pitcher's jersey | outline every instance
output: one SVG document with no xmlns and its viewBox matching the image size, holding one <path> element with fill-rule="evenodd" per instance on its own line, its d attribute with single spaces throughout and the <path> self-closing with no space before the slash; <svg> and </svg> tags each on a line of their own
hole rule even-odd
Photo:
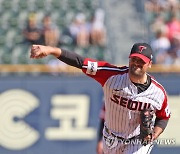
<svg viewBox="0 0 180 154">
<path fill-rule="evenodd" d="M 147 90 L 143 91 L 145 92 L 138 93 L 137 87 L 130 81 L 128 73 L 129 67 L 117 67 L 103 61 L 95 61 L 87 58 L 84 60 L 84 64 L 82 70 L 84 73 L 93 78 L 101 84 L 103 88 L 104 94 L 106 112 L 105 113 L 105 121 L 106 121 L 105 125 L 115 134 L 124 138 L 130 138 L 139 135 L 140 131 L 140 111 L 146 108 L 152 108 L 155 112 L 156 116 L 160 119 L 168 119 L 170 116 L 169 105 L 168 107 L 167 97 L 166 93 L 164 89 L 155 79 L 151 78 L 151 83 Z"/>
</svg>

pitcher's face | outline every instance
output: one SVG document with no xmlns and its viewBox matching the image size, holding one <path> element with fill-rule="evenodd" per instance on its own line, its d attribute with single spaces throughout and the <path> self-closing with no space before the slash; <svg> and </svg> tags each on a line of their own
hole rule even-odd
<svg viewBox="0 0 180 154">
<path fill-rule="evenodd" d="M 129 73 L 134 76 L 138 77 L 142 77 L 147 71 L 147 69 L 151 67 L 151 61 L 147 63 L 144 62 L 141 58 L 137 57 L 133 57 L 129 59 Z"/>
</svg>

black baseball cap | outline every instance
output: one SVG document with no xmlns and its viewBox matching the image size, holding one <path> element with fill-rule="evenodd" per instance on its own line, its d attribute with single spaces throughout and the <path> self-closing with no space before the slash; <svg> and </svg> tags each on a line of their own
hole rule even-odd
<svg viewBox="0 0 180 154">
<path fill-rule="evenodd" d="M 142 59 L 145 63 L 147 63 L 152 60 L 153 56 L 152 55 L 152 49 L 150 45 L 146 43 L 135 43 L 132 48 L 131 51 L 129 58 L 134 57 L 138 57 Z"/>
</svg>

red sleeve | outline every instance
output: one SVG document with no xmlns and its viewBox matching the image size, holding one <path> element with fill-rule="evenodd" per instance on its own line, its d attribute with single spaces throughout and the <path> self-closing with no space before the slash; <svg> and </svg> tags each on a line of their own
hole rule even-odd
<svg viewBox="0 0 180 154">
<path fill-rule="evenodd" d="M 109 78 L 114 75 L 121 74 L 122 74 L 128 70 L 127 67 L 119 67 L 112 65 L 105 61 L 97 61 L 92 59 L 86 58 L 83 63 L 82 71 L 87 75 L 92 78 L 99 82 L 102 86 L 104 85 L 108 78 Z"/>
<path fill-rule="evenodd" d="M 170 113 L 171 115 L 170 111 L 167 99 L 167 97 L 166 92 L 165 94 L 164 92 L 165 96 L 161 109 L 156 111 L 156 115 L 159 119 L 163 119 L 166 120 L 170 118 Z"/>
</svg>

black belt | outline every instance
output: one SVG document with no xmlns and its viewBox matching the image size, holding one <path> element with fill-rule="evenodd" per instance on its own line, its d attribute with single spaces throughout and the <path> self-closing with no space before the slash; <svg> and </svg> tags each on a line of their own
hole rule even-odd
<svg viewBox="0 0 180 154">
<path fill-rule="evenodd" d="M 110 131 L 105 125 L 105 130 L 108 134 L 113 136 L 114 137 L 118 138 L 117 139 L 122 141 L 123 142 L 130 141 L 136 139 L 140 138 L 138 137 L 140 136 L 135 136 L 131 138 L 128 138 L 128 139 L 118 136 L 117 137 L 114 133 L 110 132 Z M 108 138 L 106 137 L 104 136 L 104 138 Z"/>
</svg>

